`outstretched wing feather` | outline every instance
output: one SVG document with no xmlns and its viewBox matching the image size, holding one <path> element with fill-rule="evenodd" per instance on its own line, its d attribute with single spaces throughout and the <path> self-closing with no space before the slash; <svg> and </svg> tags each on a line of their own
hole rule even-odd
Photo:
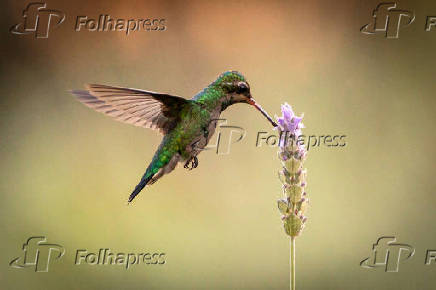
<svg viewBox="0 0 436 290">
<path fill-rule="evenodd" d="M 87 90 L 74 90 L 72 92 L 82 103 L 91 108 L 114 118 L 119 121 L 147 128 L 158 129 L 163 135 L 174 127 L 180 117 L 179 113 L 190 101 L 180 97 L 159 93 L 134 89 L 92 84 L 87 86 Z"/>
</svg>

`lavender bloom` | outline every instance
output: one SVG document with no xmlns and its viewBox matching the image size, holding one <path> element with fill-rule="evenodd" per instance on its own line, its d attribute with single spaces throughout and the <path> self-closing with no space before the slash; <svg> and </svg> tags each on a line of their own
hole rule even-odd
<svg viewBox="0 0 436 290">
<path fill-rule="evenodd" d="M 307 219 L 304 215 L 309 200 L 305 191 L 306 181 L 306 170 L 302 167 L 306 156 L 306 151 L 303 143 L 299 145 L 298 138 L 301 134 L 301 128 L 304 128 L 302 121 L 303 116 L 296 116 L 289 104 L 286 103 L 281 106 L 282 117 L 276 117 L 280 136 L 278 156 L 281 161 L 283 166 L 279 173 L 279 177 L 283 185 L 283 193 L 286 198 L 278 200 L 278 206 L 281 213 L 284 224 L 285 232 L 293 238 L 299 235 L 303 229 Z"/>
<path fill-rule="evenodd" d="M 291 106 L 287 103 L 286 103 L 281 106 L 282 116 L 277 118 L 277 122 L 279 126 L 279 130 L 286 131 L 293 133 L 295 133 L 298 128 L 303 116 L 299 117 L 295 116 Z"/>
</svg>

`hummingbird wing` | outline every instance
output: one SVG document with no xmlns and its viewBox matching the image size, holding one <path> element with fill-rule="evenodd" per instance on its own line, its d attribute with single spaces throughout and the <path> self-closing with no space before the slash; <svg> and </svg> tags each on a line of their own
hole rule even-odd
<svg viewBox="0 0 436 290">
<path fill-rule="evenodd" d="M 165 134 L 173 128 L 174 128 L 180 118 L 180 112 L 184 106 L 189 105 L 192 101 L 180 97 L 167 94 L 128 88 L 107 86 L 107 85 L 90 84 L 86 86 L 87 90 L 74 90 L 70 92 L 77 97 L 80 102 L 93 109 L 115 118 L 116 120 L 142 127 L 156 129 L 161 133 Z"/>
</svg>

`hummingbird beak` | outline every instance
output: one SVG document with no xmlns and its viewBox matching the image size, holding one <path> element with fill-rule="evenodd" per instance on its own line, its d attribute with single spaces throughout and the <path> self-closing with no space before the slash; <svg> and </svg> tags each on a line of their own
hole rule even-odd
<svg viewBox="0 0 436 290">
<path fill-rule="evenodd" d="M 265 116 L 271 124 L 275 127 L 277 127 L 277 125 L 268 114 L 267 112 L 263 110 L 261 106 L 257 103 L 256 102 L 253 98 L 249 98 L 247 103 L 253 106 Z"/>
</svg>

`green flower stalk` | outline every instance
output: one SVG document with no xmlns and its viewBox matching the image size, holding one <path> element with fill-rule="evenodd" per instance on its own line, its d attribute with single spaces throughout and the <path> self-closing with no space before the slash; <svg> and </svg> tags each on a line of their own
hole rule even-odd
<svg viewBox="0 0 436 290">
<path fill-rule="evenodd" d="M 306 152 L 304 144 L 300 138 L 301 134 L 301 130 L 304 126 L 301 121 L 303 116 L 299 117 L 295 115 L 290 105 L 286 103 L 281 108 L 282 112 L 282 116 L 277 118 L 279 137 L 279 145 L 278 156 L 282 164 L 282 168 L 279 172 L 279 178 L 282 184 L 284 198 L 278 200 L 278 208 L 281 214 L 286 234 L 290 236 L 290 264 L 291 268 L 290 279 L 290 289 L 295 289 L 295 238 L 300 235 L 305 226 L 307 218 L 304 216 L 309 200 L 305 191 L 306 183 L 306 171 L 303 165 L 306 158 Z"/>
</svg>

